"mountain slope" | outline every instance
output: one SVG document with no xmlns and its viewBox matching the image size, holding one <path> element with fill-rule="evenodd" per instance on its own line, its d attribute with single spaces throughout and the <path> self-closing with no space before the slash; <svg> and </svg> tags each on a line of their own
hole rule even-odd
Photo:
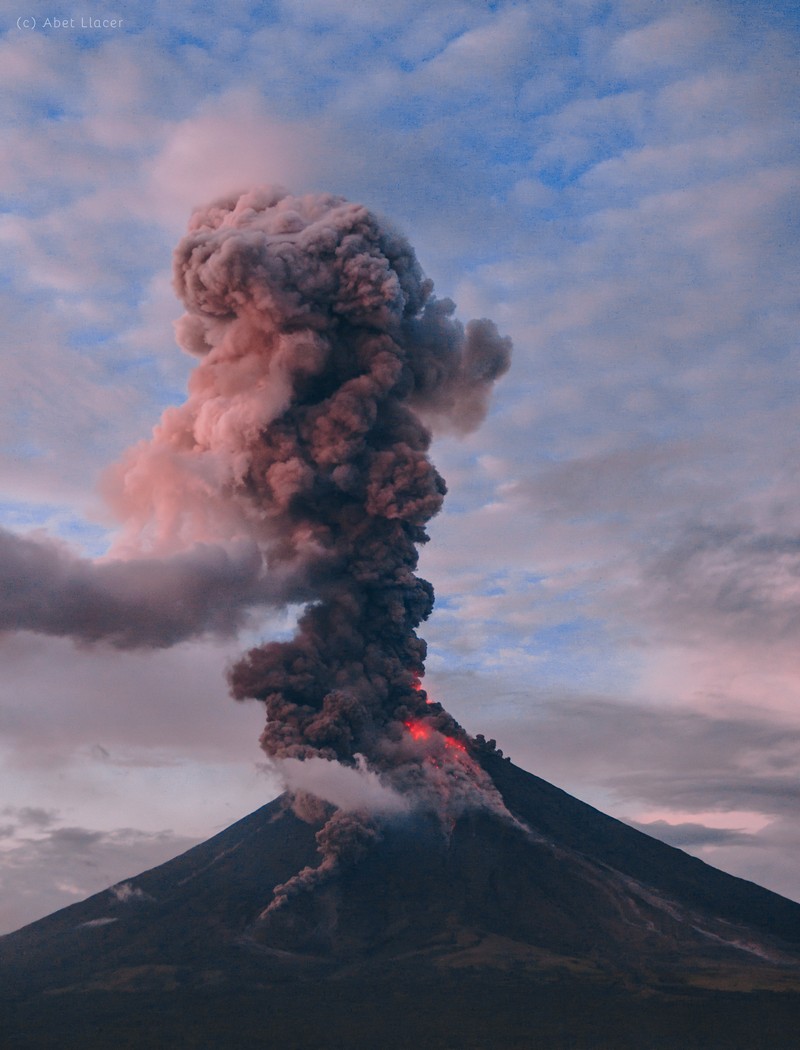
<svg viewBox="0 0 800 1050">
<path fill-rule="evenodd" d="M 305 866 L 317 864 L 315 826 L 298 819 L 286 798 L 276 800 L 174 860 L 0 939 L 0 1014 L 9 1047 L 203 1046 L 533 1046 L 530 1026 L 548 1033 L 542 1047 L 636 1047 L 644 1031 L 651 1046 L 785 1047 L 800 1015 L 800 905 L 721 872 L 601 813 L 489 752 L 481 760 L 518 823 L 481 809 L 465 813 L 448 829 L 424 814 L 393 821 L 367 853 L 265 915 L 274 888 Z"/>
</svg>

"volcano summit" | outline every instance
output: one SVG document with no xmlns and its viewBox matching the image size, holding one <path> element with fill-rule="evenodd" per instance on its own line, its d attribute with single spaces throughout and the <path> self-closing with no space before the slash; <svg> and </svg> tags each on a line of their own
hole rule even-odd
<svg viewBox="0 0 800 1050">
<path fill-rule="evenodd" d="M 346 852 L 335 867 L 298 885 L 297 874 L 327 863 L 316 842 L 336 818 L 328 806 L 300 817 L 289 796 L 283 796 L 181 857 L 0 939 L 0 1024 L 8 1050 L 126 1047 L 267 1048 L 467 1048 L 471 1050 L 643 1050 L 787 1050 L 795 1046 L 800 1015 L 800 905 L 726 874 L 608 817 L 509 763 L 488 747 L 471 745 L 482 770 L 495 786 L 509 816 L 484 808 L 465 809 L 448 827 L 426 810 L 383 817 L 381 836 Z M 294 878 L 294 891 L 277 910 L 271 906 Z"/>
</svg>

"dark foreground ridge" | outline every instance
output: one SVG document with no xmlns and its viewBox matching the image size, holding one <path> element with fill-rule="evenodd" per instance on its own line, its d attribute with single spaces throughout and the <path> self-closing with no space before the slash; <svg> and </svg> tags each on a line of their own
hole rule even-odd
<svg viewBox="0 0 800 1050">
<path fill-rule="evenodd" d="M 361 859 L 297 895 L 285 907 L 264 916 L 275 886 L 318 860 L 314 835 L 321 825 L 300 821 L 284 796 L 164 865 L 0 939 L 0 1047 L 7 1048 L 260 1048 L 282 1050 L 329 1048 L 573 1050 L 789 1050 L 800 1045 L 800 905 L 722 872 L 603 814 L 489 752 L 481 760 L 520 825 L 480 809 L 464 814 L 448 832 L 424 816 L 397 819 Z"/>
</svg>

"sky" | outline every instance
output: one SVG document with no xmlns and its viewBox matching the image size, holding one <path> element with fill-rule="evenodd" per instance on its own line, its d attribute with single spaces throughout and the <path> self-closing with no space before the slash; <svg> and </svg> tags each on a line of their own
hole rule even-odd
<svg viewBox="0 0 800 1050">
<path fill-rule="evenodd" d="M 177 347 L 172 326 L 183 310 L 171 286 L 171 256 L 194 206 L 252 186 L 277 183 L 298 194 L 330 190 L 386 216 L 408 237 L 439 296 L 454 299 L 460 319 L 489 317 L 515 342 L 512 368 L 498 384 L 484 426 L 465 437 L 437 437 L 431 455 L 449 490 L 419 568 L 436 590 L 436 608 L 421 632 L 430 645 L 425 686 L 471 732 L 494 738 L 514 762 L 609 813 L 721 867 L 800 901 L 800 563 L 798 306 L 798 11 L 779 0 L 538 0 L 534 2 L 325 0 L 93 3 L 80 10 L 32 1 L 0 10 L 0 254 L 3 337 L 0 358 L 0 529 L 59 540 L 84 558 L 102 558 L 120 535 L 106 481 L 127 448 L 146 438 L 166 407 L 183 403 L 194 360 Z M 164 648 L 127 650 L 24 631 L 0 633 L 0 932 L 6 932 L 171 857 L 275 797 L 282 785 L 258 746 L 264 709 L 229 698 L 225 672 L 250 644 L 291 635 L 298 608 L 265 612 L 234 637 L 203 636 Z"/>
</svg>

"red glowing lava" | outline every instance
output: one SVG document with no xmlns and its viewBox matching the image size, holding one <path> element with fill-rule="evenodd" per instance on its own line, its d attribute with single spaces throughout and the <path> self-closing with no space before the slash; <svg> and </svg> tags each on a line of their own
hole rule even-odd
<svg viewBox="0 0 800 1050">
<path fill-rule="evenodd" d="M 431 727 L 422 722 L 409 720 L 403 723 L 415 741 L 426 740 L 431 739 L 434 731 Z M 465 745 L 453 737 L 447 736 L 443 736 L 445 747 L 466 753 L 467 750 Z"/>
<path fill-rule="evenodd" d="M 458 750 L 464 753 L 466 753 L 467 750 L 465 745 L 459 741 L 452 737 L 445 736 L 445 745 L 449 748 Z"/>
<path fill-rule="evenodd" d="M 428 726 L 421 722 L 407 721 L 404 724 L 414 740 L 425 740 L 430 738 L 432 730 Z"/>
</svg>

